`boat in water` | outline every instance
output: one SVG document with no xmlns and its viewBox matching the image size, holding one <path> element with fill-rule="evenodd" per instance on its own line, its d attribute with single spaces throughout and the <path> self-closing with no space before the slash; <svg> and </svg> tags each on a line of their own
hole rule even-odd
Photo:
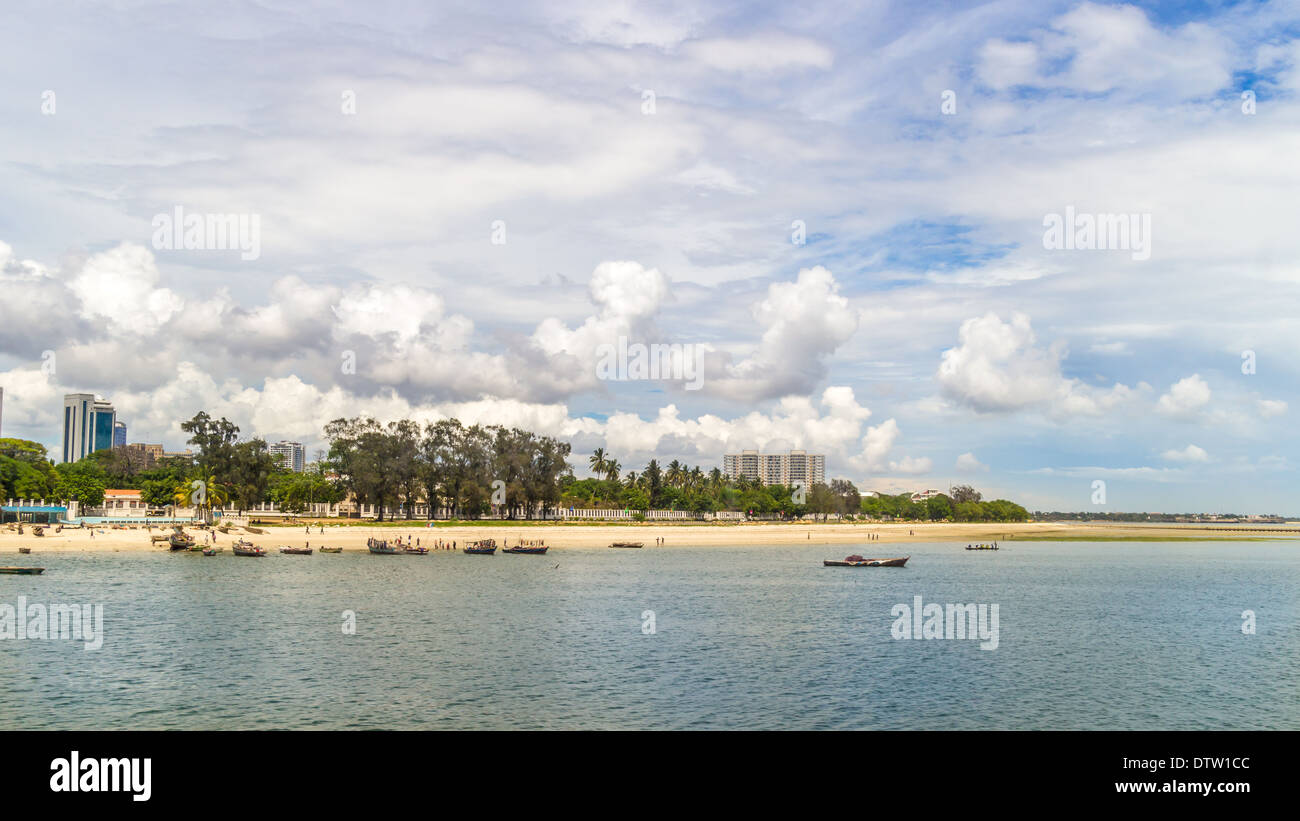
<svg viewBox="0 0 1300 821">
<path fill-rule="evenodd" d="M 544 555 L 550 547 L 547 546 L 517 545 L 513 547 L 504 547 L 501 551 L 505 553 L 536 555 Z"/>
<path fill-rule="evenodd" d="M 278 547 L 281 554 L 294 555 L 311 555 L 313 550 L 309 547 L 301 547 L 283 546 Z"/>
<path fill-rule="evenodd" d="M 494 554 L 497 549 L 497 545 L 494 538 L 468 542 L 463 549 L 464 553 L 470 554 L 489 555 Z"/>
<path fill-rule="evenodd" d="M 235 542 L 232 546 L 232 551 L 236 556 L 265 557 L 267 552 L 262 548 L 256 546 L 251 543 L 241 539 Z"/>
<path fill-rule="evenodd" d="M 372 537 L 367 540 L 367 544 L 370 553 L 374 554 L 391 555 L 395 555 L 399 553 L 399 549 L 394 546 L 390 546 L 387 540 L 379 540 Z"/>
<path fill-rule="evenodd" d="M 180 525 L 177 525 L 173 533 L 169 535 L 167 540 L 171 551 L 189 550 L 195 547 L 196 541 L 192 536 L 185 534 Z"/>
<path fill-rule="evenodd" d="M 318 552 L 325 553 L 341 553 L 343 549 L 342 547 L 321 547 Z"/>
<path fill-rule="evenodd" d="M 44 567 L 14 566 L 5 566 L 0 568 L 0 574 L 31 575 L 38 575 L 44 572 Z"/>
<path fill-rule="evenodd" d="M 610 545 L 611 548 L 643 548 L 643 542 L 615 542 Z"/>
<path fill-rule="evenodd" d="M 222 551 L 222 549 L 218 547 L 208 547 L 202 549 L 202 555 L 207 556 L 213 556 Z"/>
<path fill-rule="evenodd" d="M 429 552 L 428 548 L 420 547 L 408 546 L 403 548 L 402 553 L 412 555 L 424 555 Z"/>
<path fill-rule="evenodd" d="M 910 556 L 898 558 L 866 558 L 855 554 L 847 557 L 843 561 L 824 560 L 824 566 L 829 567 L 904 567 Z"/>
<path fill-rule="evenodd" d="M 19 547 L 17 551 L 21 554 L 31 554 L 31 547 Z"/>
<path fill-rule="evenodd" d="M 982 544 L 980 545 L 967 545 L 965 549 L 968 550 L 997 550 L 1000 548 L 995 544 Z"/>
</svg>

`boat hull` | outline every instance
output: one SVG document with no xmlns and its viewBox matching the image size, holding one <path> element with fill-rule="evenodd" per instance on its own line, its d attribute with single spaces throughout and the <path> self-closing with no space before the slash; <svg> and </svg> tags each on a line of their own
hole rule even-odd
<svg viewBox="0 0 1300 821">
<path fill-rule="evenodd" d="M 643 547 L 643 543 L 619 542 L 615 542 L 610 545 L 611 548 L 619 548 L 638 549 Z"/>
<path fill-rule="evenodd" d="M 44 572 L 44 567 L 0 567 L 0 574 L 29 575 L 38 575 Z"/>
<path fill-rule="evenodd" d="M 824 560 L 824 566 L 830 567 L 903 567 L 910 558 L 910 557 L 875 559 L 864 559 L 860 561 L 850 561 L 846 560 L 840 561 L 828 560 Z"/>
<path fill-rule="evenodd" d="M 523 554 L 532 555 L 544 555 L 550 547 L 530 548 L 515 547 L 513 548 L 507 548 L 503 549 L 503 553 Z"/>
<path fill-rule="evenodd" d="M 497 548 L 494 547 L 490 548 L 470 548 L 468 547 L 463 549 L 463 553 L 474 555 L 491 555 L 495 553 Z"/>
</svg>

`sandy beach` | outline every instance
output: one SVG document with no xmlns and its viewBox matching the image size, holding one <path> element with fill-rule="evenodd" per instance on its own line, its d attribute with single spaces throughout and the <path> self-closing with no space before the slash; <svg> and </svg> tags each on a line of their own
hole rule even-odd
<svg viewBox="0 0 1300 821">
<path fill-rule="evenodd" d="M 553 549 L 604 547 L 615 541 L 643 542 L 648 549 L 656 547 L 655 538 L 664 538 L 663 547 L 697 546 L 862 544 L 868 541 L 868 534 L 877 536 L 883 553 L 888 543 L 931 542 L 965 543 L 1021 540 L 1044 541 L 1181 541 L 1261 539 L 1292 540 L 1300 538 L 1300 524 L 1221 526 L 1188 526 L 1042 522 L 1007 524 L 921 523 L 883 524 L 868 523 L 794 524 L 758 523 L 730 524 L 581 525 L 569 523 L 508 525 L 495 522 L 489 524 L 424 527 L 337 525 L 312 526 L 308 535 L 304 525 L 261 527 L 262 535 L 235 528 L 228 534 L 217 533 L 217 544 L 228 548 L 234 537 L 242 537 L 270 550 L 280 545 L 340 546 L 347 550 L 365 550 L 367 537 L 419 539 L 425 547 L 440 539 L 462 546 L 467 541 L 489 537 L 514 543 L 521 539 L 543 539 Z M 29 547 L 35 552 L 90 551 L 165 551 L 165 545 L 152 543 L 149 536 L 166 534 L 169 529 L 123 529 L 101 528 L 90 529 L 68 528 L 37 537 L 27 525 L 24 534 L 0 527 L 0 553 L 16 553 L 19 547 Z M 202 544 L 208 531 L 186 528 Z"/>
</svg>

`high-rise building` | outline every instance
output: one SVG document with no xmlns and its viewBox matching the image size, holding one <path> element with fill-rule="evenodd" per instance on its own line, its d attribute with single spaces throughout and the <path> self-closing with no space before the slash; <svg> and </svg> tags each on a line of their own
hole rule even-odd
<svg viewBox="0 0 1300 821">
<path fill-rule="evenodd" d="M 113 446 L 116 417 L 113 405 L 109 401 L 95 399 L 94 394 L 65 394 L 64 405 L 63 463 L 76 462 L 90 453 Z"/>
<path fill-rule="evenodd" d="M 115 421 L 113 431 L 113 448 L 125 447 L 127 443 L 127 427 L 125 423 L 120 421 Z"/>
<path fill-rule="evenodd" d="M 272 454 L 280 457 L 285 469 L 302 473 L 305 469 L 305 449 L 302 443 L 282 441 L 277 443 L 268 445 L 268 451 Z"/>
<path fill-rule="evenodd" d="M 761 454 L 756 450 L 744 450 L 740 454 L 724 454 L 722 472 L 732 478 L 745 478 L 768 485 L 781 485 L 792 486 L 799 482 L 805 487 L 825 483 L 825 455 L 810 455 L 801 450 L 792 450 L 786 454 Z"/>
</svg>

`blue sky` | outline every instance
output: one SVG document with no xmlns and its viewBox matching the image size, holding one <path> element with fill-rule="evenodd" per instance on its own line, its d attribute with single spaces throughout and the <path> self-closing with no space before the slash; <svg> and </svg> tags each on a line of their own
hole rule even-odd
<svg viewBox="0 0 1300 821">
<path fill-rule="evenodd" d="M 636 470 L 652 455 L 712 467 L 730 450 L 803 447 L 827 454 L 829 471 L 866 489 L 901 490 L 968 482 L 1036 509 L 1295 512 L 1299 232 L 1293 228 L 1300 142 L 1300 9 L 1287 3 L 821 3 L 742 10 L 732 4 L 604 2 L 494 6 L 410 2 L 176 4 L 78 3 L 76 14 L 41 3 L 11 3 L 0 15 L 12 45 L 0 56 L 0 385 L 5 386 L 4 433 L 56 443 L 62 393 L 91 390 L 114 401 L 134 440 L 183 445 L 177 423 L 202 408 L 234 419 L 246 433 L 319 445 L 323 423 L 353 413 L 522 425 L 574 441 L 578 473 L 599 445 Z M 596 377 L 598 351 L 617 340 L 708 346 L 700 391 L 676 382 L 610 382 Z M 170 249 L 155 243 L 153 220 L 181 206 L 188 213 L 257 215 L 260 245 L 253 260 L 230 248 Z M 1073 213 L 1149 217 L 1151 253 L 1044 248 L 1044 218 Z M 1093 481 L 1107 482 L 1107 504 L 1092 505 Z M 1255 372 L 1242 373 L 1242 352 L 1254 351 Z"/>
</svg>

